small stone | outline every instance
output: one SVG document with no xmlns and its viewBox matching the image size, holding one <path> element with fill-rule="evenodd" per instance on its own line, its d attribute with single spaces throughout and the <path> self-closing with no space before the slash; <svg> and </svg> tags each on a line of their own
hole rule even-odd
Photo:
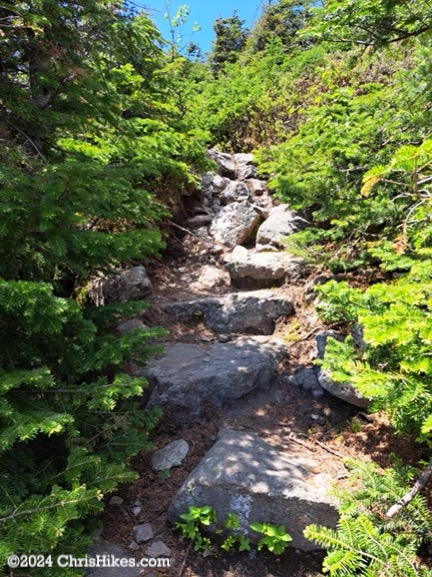
<svg viewBox="0 0 432 577">
<path fill-rule="evenodd" d="M 144 330 L 148 329 L 148 326 L 138 319 L 131 319 L 123 323 L 118 326 L 118 331 L 122 333 L 134 331 L 132 330 Z"/>
<path fill-rule="evenodd" d="M 218 268 L 217 266 L 211 265 L 204 265 L 197 280 L 190 285 L 191 291 L 211 291 L 219 287 L 229 284 L 229 276 L 227 272 Z M 206 249 L 206 258 L 208 258 L 208 252 Z"/>
<path fill-rule="evenodd" d="M 152 458 L 152 466 L 154 470 L 158 471 L 170 469 L 175 466 L 181 465 L 189 450 L 189 445 L 185 440 L 181 439 L 170 443 L 161 449 L 155 452 Z"/>
<path fill-rule="evenodd" d="M 137 525 L 133 527 L 132 531 L 134 539 L 138 544 L 140 544 L 148 541 L 154 537 L 153 529 L 149 523 L 145 523 L 143 524 Z"/>
<path fill-rule="evenodd" d="M 238 181 L 230 181 L 229 185 L 225 189 L 220 196 L 221 201 L 225 204 L 232 202 L 239 202 L 250 199 L 250 192 L 248 188 L 245 183 Z"/>
<path fill-rule="evenodd" d="M 314 369 L 306 368 L 301 368 L 293 375 L 284 377 L 284 382 L 288 385 L 300 386 L 307 390 L 319 389 L 320 387 L 318 380 L 317 375 Z"/>
<path fill-rule="evenodd" d="M 112 496 L 109 501 L 109 505 L 112 506 L 119 506 L 123 504 L 124 502 L 124 501 L 121 497 L 117 496 Z"/>
<path fill-rule="evenodd" d="M 138 516 L 141 512 L 141 510 L 142 510 L 140 506 L 135 506 L 131 508 L 131 511 L 134 516 Z"/>
<path fill-rule="evenodd" d="M 230 338 L 228 335 L 224 334 L 220 334 L 219 336 L 218 334 L 218 339 L 220 343 L 225 343 L 229 342 Z"/>
<path fill-rule="evenodd" d="M 129 549 L 133 551 L 135 551 L 139 549 L 140 547 L 136 541 L 132 540 L 128 546 Z"/>
<path fill-rule="evenodd" d="M 206 342 L 211 342 L 215 339 L 213 338 L 215 337 L 205 335 L 201 336 L 201 341 Z"/>
<path fill-rule="evenodd" d="M 315 420 L 319 420 L 320 418 L 320 416 L 316 414 L 311 414 L 310 417 L 311 415 L 311 419 Z"/>
<path fill-rule="evenodd" d="M 156 541 L 148 546 L 145 550 L 145 554 L 152 558 L 163 557 L 171 557 L 171 550 L 161 541 Z"/>
</svg>

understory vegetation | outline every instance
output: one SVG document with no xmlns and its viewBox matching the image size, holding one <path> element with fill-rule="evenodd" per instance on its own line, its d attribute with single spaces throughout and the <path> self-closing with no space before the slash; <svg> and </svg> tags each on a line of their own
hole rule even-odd
<svg viewBox="0 0 432 577">
<path fill-rule="evenodd" d="M 84 554 L 105 496 L 134 477 L 127 458 L 149 447 L 148 435 L 158 418 L 157 411 L 144 410 L 138 400 L 147 383 L 128 374 L 127 362 L 146 363 L 157 328 L 119 335 L 114 331 L 120 320 L 135 315 L 146 303 L 96 305 L 88 298 L 92 280 L 121 267 L 159 257 L 167 239 L 164 218 L 179 211 L 185 198 L 199 185 L 199 173 L 208 167 L 204 149 L 211 146 L 238 152 L 254 150 L 261 174 L 266 175 L 277 198 L 303 213 L 313 225 L 290 239 L 289 249 L 346 280 L 329 282 L 319 289 L 318 310 L 324 322 L 341 324 L 347 337 L 342 343 L 331 339 L 323 364 L 336 382 L 349 382 L 372 401 L 371 410 L 386 410 L 399 435 L 413 435 L 422 448 L 423 460 L 413 469 L 394 455 L 394 467 L 385 471 L 373 466 L 351 465 L 353 490 L 341 494 L 341 521 L 337 531 L 309 526 L 306 535 L 329 550 L 324 569 L 334 576 L 430 576 L 432 536 L 430 493 L 417 491 L 394 517 L 387 510 L 406 494 L 432 459 L 432 6 L 425 0 L 328 0 L 322 3 L 288 0 L 264 3 L 262 15 L 249 32 L 237 14 L 215 22 L 216 39 L 205 61 L 164 41 L 149 17 L 121 1 L 99 0 L 24 0 L 0 2 L 0 212 L 0 562 L 3 567 L 9 554 Z M 55 567 L 33 570 L 34 576 L 58 575 Z M 361 326 L 362 342 L 349 335 Z M 64 569 L 63 575 L 78 575 L 77 571 Z M 183 18 L 172 18 L 173 30 Z"/>
</svg>

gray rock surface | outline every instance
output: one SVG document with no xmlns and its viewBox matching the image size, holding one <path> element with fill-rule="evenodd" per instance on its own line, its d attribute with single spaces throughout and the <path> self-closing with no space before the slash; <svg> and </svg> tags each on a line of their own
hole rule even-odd
<svg viewBox="0 0 432 577">
<path fill-rule="evenodd" d="M 324 391 L 318 381 L 319 367 L 314 368 L 301 368 L 294 373 L 296 374 L 284 376 L 283 381 L 286 385 L 291 386 L 300 387 L 310 392 L 314 398 L 318 398 L 324 396 Z"/>
<path fill-rule="evenodd" d="M 207 172 L 202 176 L 201 186 L 204 192 L 209 191 L 211 195 L 215 192 L 219 192 L 223 190 L 227 185 L 230 181 L 230 179 L 223 177 L 219 174 L 215 174 L 212 172 Z"/>
<path fill-rule="evenodd" d="M 235 153 L 233 156 L 235 161 L 238 166 L 241 165 L 253 165 L 254 163 L 254 157 L 252 153 Z"/>
<path fill-rule="evenodd" d="M 129 332 L 136 330 L 145 330 L 149 328 L 148 326 L 138 319 L 131 319 L 129 320 L 124 322 L 120 324 L 117 328 L 118 331 L 122 333 Z"/>
<path fill-rule="evenodd" d="M 244 182 L 238 181 L 230 181 L 229 183 L 220 195 L 220 199 L 223 204 L 234 202 L 239 202 L 249 200 L 251 195 L 248 186 Z"/>
<path fill-rule="evenodd" d="M 318 523 L 334 528 L 339 518 L 334 503 L 327 493 L 331 485 L 331 479 L 321 474 L 314 474 L 316 463 L 312 460 L 295 454 L 280 450 L 266 442 L 253 433 L 239 432 L 224 428 L 219 431 L 217 441 L 186 480 L 171 504 L 168 513 L 168 521 L 173 522 L 179 521 L 179 515 L 188 510 L 189 505 L 211 505 L 216 511 L 219 520 L 224 520 L 231 511 L 239 517 L 242 532 L 249 533 L 252 539 L 260 538 L 248 526 L 253 522 L 265 522 L 277 525 L 283 524 L 292 537 L 291 545 L 305 551 L 317 549 L 317 545 L 305 539 L 302 533 L 304 528 L 311 523 Z"/>
<path fill-rule="evenodd" d="M 248 179 L 253 178 L 257 175 L 257 171 L 254 165 L 254 159 L 252 154 L 248 153 L 238 153 L 233 155 L 234 160 L 236 165 L 236 175 L 239 180 L 244 180 Z"/>
<path fill-rule="evenodd" d="M 184 439 L 181 439 L 173 441 L 161 449 L 155 452 L 152 457 L 152 468 L 157 471 L 171 469 L 172 467 L 181 465 L 189 450 L 189 445 Z"/>
<path fill-rule="evenodd" d="M 104 297 L 106 302 L 116 302 L 123 303 L 142 299 L 149 295 L 153 288 L 152 284 L 143 266 L 136 266 L 123 271 L 117 275 L 106 280 L 103 289 Z"/>
<path fill-rule="evenodd" d="M 232 253 L 227 257 L 226 262 L 227 269 L 230 274 L 232 284 L 240 288 L 264 288 L 282 285 L 287 277 L 297 277 L 302 275 L 304 270 L 304 264 L 303 260 L 284 252 L 264 252 L 260 253 L 249 251 L 243 247 L 236 247 Z"/>
<path fill-rule="evenodd" d="M 324 370 L 321 370 L 318 376 L 318 381 L 322 388 L 338 398 L 359 408 L 365 409 L 370 405 L 370 400 L 360 395 L 350 384 L 336 383 L 332 380 L 328 372 Z"/>
<path fill-rule="evenodd" d="M 367 408 L 370 404 L 370 400 L 365 398 L 356 391 L 353 386 L 348 383 L 337 383 L 332 380 L 328 371 L 321 369 L 318 375 L 318 379 L 319 383 L 323 389 L 340 399 L 353 405 L 363 409 Z M 339 341 L 343 341 L 345 337 L 336 331 L 329 330 L 327 331 L 322 331 L 316 335 L 316 345 L 318 357 L 323 360 L 329 337 Z"/>
<path fill-rule="evenodd" d="M 260 222 L 260 216 L 253 207 L 246 201 L 241 202 L 234 202 L 222 208 L 213 220 L 210 228 L 210 232 L 214 239 L 224 245 L 232 248 L 245 242 L 256 230 Z"/>
<path fill-rule="evenodd" d="M 151 544 L 145 549 L 145 554 L 149 557 L 153 558 L 164 557 L 171 557 L 171 550 L 166 546 L 164 542 L 160 541 L 156 541 Z"/>
<path fill-rule="evenodd" d="M 235 161 L 233 155 L 225 153 L 213 148 L 207 151 L 207 157 L 215 162 L 218 166 L 218 173 L 222 176 L 231 178 L 235 178 L 237 173 L 237 166 Z"/>
<path fill-rule="evenodd" d="M 153 529 L 149 523 L 145 523 L 143 524 L 137 525 L 133 527 L 132 532 L 134 540 L 139 544 L 146 542 L 150 540 L 154 537 Z"/>
<path fill-rule="evenodd" d="M 276 320 L 281 317 L 293 315 L 294 310 L 292 304 L 287 298 L 271 291 L 266 290 L 238 293 L 231 293 L 219 298 L 209 298 L 190 301 L 177 301 L 166 304 L 164 308 L 166 312 L 185 321 L 202 320 L 208 328 L 218 333 L 227 334 L 241 334 L 270 335 L 274 332 Z"/>
<path fill-rule="evenodd" d="M 111 567 L 94 567 L 86 569 L 85 577 L 141 577 L 142 567 Z M 128 559 L 132 561 L 134 558 L 126 554 L 124 550 L 119 545 L 98 539 L 93 546 L 87 556 L 95 558 L 99 555 L 106 555 L 110 558 L 123 559 L 125 564 L 128 564 Z M 61 569 L 58 573 L 61 574 Z"/>
<path fill-rule="evenodd" d="M 188 219 L 187 221 L 188 225 L 192 228 L 205 226 L 209 225 L 212 221 L 213 216 L 210 214 L 200 214 Z"/>
<path fill-rule="evenodd" d="M 143 373 L 149 380 L 151 387 L 148 404 L 152 406 L 170 406 L 174 408 L 174 417 L 180 422 L 186 422 L 200 415 L 207 405 L 219 407 L 232 404 L 254 391 L 272 389 L 278 382 L 278 362 L 286 356 L 286 348 L 282 340 L 255 336 L 242 338 L 226 343 L 215 342 L 206 349 L 194 344 L 174 343 L 166 346 L 164 356 L 159 359 L 151 359 Z"/>
<path fill-rule="evenodd" d="M 227 272 L 213 265 L 205 265 L 202 269 L 197 280 L 191 283 L 190 287 L 192 291 L 209 291 L 225 285 L 229 285 L 229 276 Z"/>
<path fill-rule="evenodd" d="M 319 389 L 320 387 L 318 380 L 318 370 L 311 368 L 303 368 L 299 370 L 294 374 L 288 377 L 287 382 L 292 385 L 301 387 L 306 390 L 310 390 Z"/>
<path fill-rule="evenodd" d="M 263 180 L 255 179 L 249 179 L 245 182 L 248 187 L 251 193 L 256 196 L 261 196 L 265 193 L 267 192 L 268 188 L 267 182 Z"/>
<path fill-rule="evenodd" d="M 309 222 L 299 216 L 295 211 L 290 210 L 287 205 L 283 204 L 271 209 L 269 216 L 259 228 L 257 234 L 256 241 L 257 247 L 271 245 L 280 248 L 284 248 L 283 240 L 289 235 L 304 229 L 309 226 Z"/>
</svg>

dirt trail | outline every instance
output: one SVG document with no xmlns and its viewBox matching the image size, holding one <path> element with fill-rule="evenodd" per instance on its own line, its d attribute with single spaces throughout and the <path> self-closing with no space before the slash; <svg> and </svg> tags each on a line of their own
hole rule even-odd
<svg viewBox="0 0 432 577">
<path fill-rule="evenodd" d="M 279 448 L 312 458 L 316 463 L 316 474 L 330 475 L 338 483 L 345 482 L 347 472 L 342 460 L 346 457 L 374 460 L 384 466 L 389 465 L 389 454 L 397 447 L 401 451 L 401 440 L 394 438 L 387 420 L 381 416 L 366 416 L 357 409 L 325 392 L 320 396 L 314 396 L 311 391 L 288 384 L 287 377 L 303 367 L 311 366 L 315 351 L 315 333 L 323 328 L 312 305 L 305 305 L 304 285 L 321 271 L 314 270 L 305 278 L 287 282 L 273 291 L 279 296 L 284 295 L 294 304 L 294 315 L 280 318 L 276 323 L 273 335 L 284 339 L 289 357 L 281 363 L 279 385 L 271 391 L 254 394 L 223 410 L 211 407 L 191 423 L 180 425 L 168 408 L 150 437 L 157 449 L 174 440 L 183 438 L 190 444 L 190 451 L 180 467 L 175 467 L 167 474 L 153 472 L 150 453 L 139 454 L 132 463 L 140 475 L 136 482 L 121 488 L 117 494 L 117 504 L 108 504 L 105 512 L 103 538 L 122 545 L 128 553 L 140 558 L 144 556 L 144 546 L 130 551 L 132 526 L 149 521 L 155 533 L 171 550 L 171 568 L 143 571 L 143 575 L 174 577 L 316 577 L 321 576 L 322 552 L 306 553 L 292 549 L 279 557 L 263 554 L 195 554 L 165 522 L 168 507 L 181 485 L 213 444 L 220 426 L 231 426 L 237 430 L 252 431 Z M 141 319 L 145 324 L 165 327 L 169 332 L 162 342 L 193 343 L 205 348 L 221 339 L 221 335 L 205 326 L 205 320 L 198 317 L 189 322 L 180 321 L 164 311 L 164 304 L 175 301 L 220 296 L 238 291 L 231 286 L 225 260 L 228 249 L 206 237 L 202 238 L 192 230 L 187 234 L 184 230 L 162 262 L 148 269 L 154 285 L 149 308 Z M 135 505 L 141 509 L 137 515 L 130 509 Z"/>
<path fill-rule="evenodd" d="M 182 483 L 212 445 L 220 426 L 231 426 L 239 430 L 252 430 L 268 441 L 313 458 L 318 464 L 317 473 L 330 473 L 333 478 L 343 480 L 347 472 L 341 458 L 348 456 L 374 460 L 388 465 L 388 454 L 396 442 L 385 419 L 376 416 L 369 420 L 357 415 L 356 409 L 326 393 L 320 399 L 313 398 L 309 391 L 281 384 L 270 399 L 264 394 L 247 399 L 226 411 L 211 409 L 191 425 L 177 425 L 169 412 L 165 412 L 160 422 L 151 435 L 157 449 L 174 440 L 182 438 L 189 442 L 191 449 L 182 465 L 172 469 L 169 476 L 155 473 L 151 467 L 150 454 L 144 453 L 135 458 L 133 463 L 140 475 L 136 482 L 121 489 L 117 494 L 124 500 L 122 505 L 108 505 L 104 519 L 104 537 L 127 548 L 131 541 L 131 527 L 141 522 L 150 522 L 156 533 L 172 551 L 171 569 L 158 570 L 157 576 L 178 577 L 181 568 L 183 577 L 319 577 L 323 555 L 319 553 L 308 554 L 293 550 L 278 558 L 263 553 L 255 557 L 248 554 L 219 554 L 206 557 L 191 552 L 187 543 L 183 542 L 167 525 L 165 519 L 167 509 Z M 208 264 L 223 268 L 223 255 L 196 255 L 200 242 L 194 237 L 188 237 L 180 253 L 153 272 L 155 289 L 151 307 L 141 320 L 164 327 L 170 331 L 165 340 L 197 343 L 205 346 L 218 337 L 199 322 L 190 327 L 176 321 L 163 313 L 163 303 L 177 299 L 195 298 L 215 294 L 215 290 L 191 291 L 191 283 Z M 293 373 L 299 367 L 310 363 L 310 353 L 314 346 L 314 328 L 320 328 L 311 309 L 304 306 L 303 282 L 296 285 L 287 285 L 277 290 L 288 293 L 295 303 L 296 314 L 288 319 L 282 319 L 277 324 L 275 334 L 285 337 L 290 356 L 283 369 L 286 374 Z M 131 511 L 131 507 L 138 500 L 142 510 L 137 517 Z M 231 291 L 229 285 L 222 285 L 217 292 L 221 294 Z M 132 552 L 138 558 L 144 555 L 143 549 Z"/>
</svg>

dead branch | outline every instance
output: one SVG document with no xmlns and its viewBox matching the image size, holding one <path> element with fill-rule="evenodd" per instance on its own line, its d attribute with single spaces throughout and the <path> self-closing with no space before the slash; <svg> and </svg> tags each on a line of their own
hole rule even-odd
<svg viewBox="0 0 432 577">
<path fill-rule="evenodd" d="M 311 451 L 314 452 L 317 450 L 309 446 L 305 443 L 301 441 L 295 437 L 294 433 L 290 433 L 288 437 L 290 441 L 292 441 L 297 444 L 301 446 L 306 448 Z"/>
<path fill-rule="evenodd" d="M 182 577 L 187 561 L 192 546 L 192 542 L 191 542 L 188 547 L 186 551 L 184 559 L 180 568 L 180 570 L 178 574 L 178 577 Z"/>
<path fill-rule="evenodd" d="M 393 517 L 400 512 L 401 509 L 411 502 L 417 493 L 423 489 L 432 474 L 432 463 L 430 463 L 420 476 L 413 486 L 411 490 L 407 493 L 395 504 L 390 507 L 386 513 L 386 515 L 389 519 Z"/>
<path fill-rule="evenodd" d="M 342 459 L 346 458 L 345 457 L 345 456 L 338 452 L 332 449 L 323 443 L 317 440 L 314 440 L 314 442 L 328 452 Z"/>
</svg>

